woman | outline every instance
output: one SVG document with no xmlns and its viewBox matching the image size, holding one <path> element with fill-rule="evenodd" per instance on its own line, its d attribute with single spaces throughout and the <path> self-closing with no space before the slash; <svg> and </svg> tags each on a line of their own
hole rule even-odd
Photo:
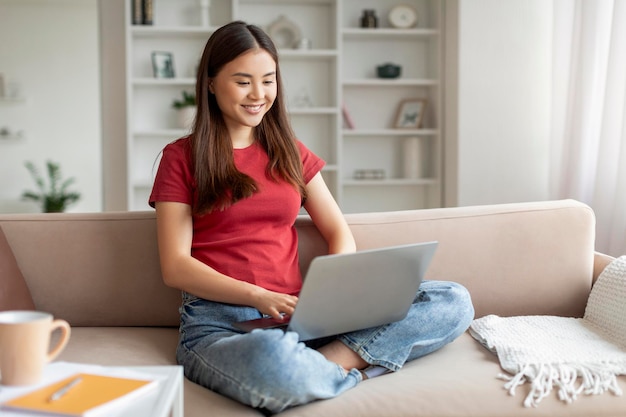
<svg viewBox="0 0 626 417">
<path fill-rule="evenodd" d="M 230 323 L 268 316 L 279 318 L 293 313 L 301 285 L 294 222 L 301 206 L 305 208 L 328 245 L 329 253 L 354 252 L 356 248 L 352 234 L 320 173 L 324 162 L 297 140 L 290 127 L 285 107 L 277 52 L 270 38 L 258 27 L 240 22 L 232 22 L 217 30 L 208 41 L 200 63 L 196 87 L 198 112 L 191 135 L 165 146 L 150 201 L 156 209 L 160 259 L 165 284 L 184 291 L 177 361 L 184 366 L 186 376 L 193 381 L 241 402 L 273 413 L 318 399 L 332 398 L 368 377 L 368 367 L 375 365 L 384 370 L 396 371 L 407 361 L 429 353 L 450 342 L 466 330 L 474 315 L 467 290 L 454 283 L 424 282 L 407 317 L 400 322 L 304 344 L 298 342 L 297 334 L 275 329 L 241 333 Z"/>
</svg>

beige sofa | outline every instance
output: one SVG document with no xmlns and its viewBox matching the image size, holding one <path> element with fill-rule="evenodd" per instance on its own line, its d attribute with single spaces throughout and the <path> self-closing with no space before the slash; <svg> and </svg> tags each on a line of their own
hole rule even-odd
<svg viewBox="0 0 626 417">
<path fill-rule="evenodd" d="M 42 214 L 0 215 L 0 223 L 31 291 L 36 307 L 69 321 L 73 327 L 72 339 L 60 360 L 113 365 L 153 365 L 174 364 L 180 294 L 161 283 L 157 253 L 154 212 L 147 211 L 88 214 Z M 463 283 L 472 294 L 477 317 L 490 313 L 504 316 L 545 314 L 581 317 L 593 280 L 612 258 L 594 253 L 594 214 L 590 208 L 575 201 L 560 201 L 346 215 L 360 249 L 438 239 L 440 244 L 426 278 L 452 280 Z M 496 376 L 501 371 L 496 357 L 466 334 L 440 351 L 408 364 L 399 372 L 366 381 L 339 397 L 287 410 L 283 416 L 498 416 L 626 416 L 626 399 L 609 394 L 581 398 L 569 406 L 559 402 L 555 395 L 545 399 L 537 409 L 523 409 L 524 387 L 515 397 L 509 396 Z M 185 380 L 185 416 L 260 416 L 258 412 Z M 302 268 L 306 268 L 312 257 L 325 252 L 325 245 L 309 219 L 301 216 L 297 222 L 300 239 Z M 621 376 L 618 383 L 626 390 L 626 382 Z"/>
</svg>

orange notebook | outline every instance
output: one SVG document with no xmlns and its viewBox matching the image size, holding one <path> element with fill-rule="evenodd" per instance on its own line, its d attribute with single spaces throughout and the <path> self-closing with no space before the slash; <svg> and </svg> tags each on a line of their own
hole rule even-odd
<svg viewBox="0 0 626 417">
<path fill-rule="evenodd" d="M 40 412 L 68 416 L 87 416 L 115 405 L 121 405 L 122 400 L 129 400 L 147 391 L 152 387 L 156 386 L 156 381 L 137 379 L 133 379 L 80 373 L 27 394 L 8 401 L 2 404 L 2 408 L 16 410 Z M 66 393 L 56 400 L 51 400 L 52 396 L 77 378 L 81 379 L 68 389 Z"/>
</svg>

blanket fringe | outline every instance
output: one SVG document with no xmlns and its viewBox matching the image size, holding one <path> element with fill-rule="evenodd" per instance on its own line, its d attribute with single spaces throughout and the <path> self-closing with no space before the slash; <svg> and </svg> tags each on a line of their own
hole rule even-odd
<svg viewBox="0 0 626 417">
<path fill-rule="evenodd" d="M 617 382 L 617 374 L 621 373 L 619 367 L 610 364 L 594 365 L 583 365 L 561 364 L 556 365 L 544 364 L 526 364 L 513 376 L 506 374 L 499 374 L 498 378 L 506 380 L 504 388 L 514 397 L 516 389 L 528 381 L 531 385 L 530 391 L 523 403 L 525 407 L 537 407 L 541 400 L 550 394 L 554 388 L 558 389 L 558 398 L 568 404 L 574 401 L 579 394 L 596 395 L 609 391 L 618 396 L 622 396 L 622 391 Z"/>
</svg>

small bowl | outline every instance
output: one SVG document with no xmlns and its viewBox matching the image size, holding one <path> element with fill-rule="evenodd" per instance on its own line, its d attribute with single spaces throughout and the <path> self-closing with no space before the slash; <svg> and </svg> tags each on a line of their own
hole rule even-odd
<svg viewBox="0 0 626 417">
<path fill-rule="evenodd" d="M 395 64 L 388 63 L 381 65 L 377 66 L 377 74 L 379 78 L 398 78 L 401 74 L 401 66 Z"/>
</svg>

